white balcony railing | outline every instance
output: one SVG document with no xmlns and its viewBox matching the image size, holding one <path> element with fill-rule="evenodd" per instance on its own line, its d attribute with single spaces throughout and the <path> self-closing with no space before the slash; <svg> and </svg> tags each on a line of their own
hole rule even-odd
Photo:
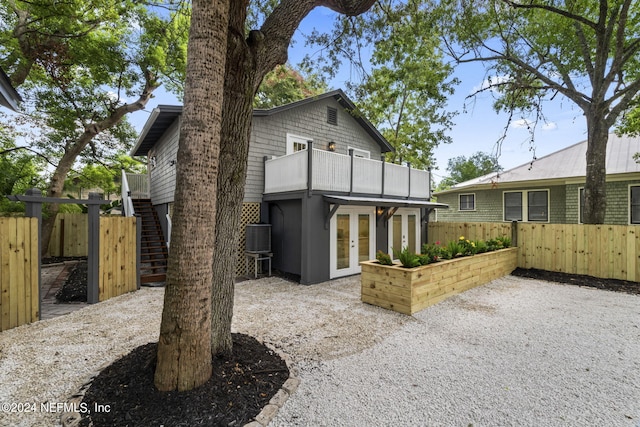
<svg viewBox="0 0 640 427">
<path fill-rule="evenodd" d="M 150 198 L 149 185 L 149 178 L 147 174 L 140 174 L 126 173 L 126 179 L 128 183 L 131 198 L 136 199 L 146 199 Z"/>
<path fill-rule="evenodd" d="M 311 155 L 306 150 L 265 161 L 265 194 L 304 190 L 314 190 L 336 192 L 344 192 L 382 196 L 387 195 L 392 196 L 425 199 L 430 198 L 430 185 L 429 172 L 375 160 L 355 157 L 312 148 Z"/>
</svg>

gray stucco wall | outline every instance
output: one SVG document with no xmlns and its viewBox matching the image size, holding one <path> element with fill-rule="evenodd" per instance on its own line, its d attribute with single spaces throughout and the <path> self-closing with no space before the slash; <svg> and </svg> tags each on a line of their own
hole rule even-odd
<svg viewBox="0 0 640 427">
<path fill-rule="evenodd" d="M 150 166 L 150 191 L 151 199 L 154 205 L 169 203 L 174 201 L 174 197 L 176 180 L 176 166 L 171 164 L 171 160 L 176 160 L 177 155 L 179 132 L 179 118 L 171 126 L 149 153 L 149 158 L 155 157 L 155 167 Z"/>
<path fill-rule="evenodd" d="M 249 151 L 247 180 L 245 190 L 245 202 L 256 202 L 261 201 L 264 188 L 264 156 L 282 156 L 286 154 L 287 134 L 310 138 L 313 142 L 315 148 L 326 150 L 330 141 L 335 142 L 336 146 L 335 153 L 347 154 L 348 147 L 356 148 L 369 151 L 372 159 L 380 159 L 381 148 L 353 118 L 350 114 L 343 109 L 334 98 L 328 98 L 307 104 L 266 117 L 254 116 L 252 126 L 251 139 Z M 338 112 L 338 125 L 327 124 L 327 106 L 335 107 Z"/>
</svg>

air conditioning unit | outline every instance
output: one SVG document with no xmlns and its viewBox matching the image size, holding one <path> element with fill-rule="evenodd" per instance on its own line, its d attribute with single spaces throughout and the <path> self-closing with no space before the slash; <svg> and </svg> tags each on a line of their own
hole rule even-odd
<svg viewBox="0 0 640 427">
<path fill-rule="evenodd" d="M 246 227 L 246 240 L 245 251 L 252 253 L 267 253 L 271 252 L 271 224 L 248 224 Z"/>
</svg>

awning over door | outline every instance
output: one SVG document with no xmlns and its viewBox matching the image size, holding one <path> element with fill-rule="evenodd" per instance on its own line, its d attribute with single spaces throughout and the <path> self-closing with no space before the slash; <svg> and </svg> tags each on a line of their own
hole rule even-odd
<svg viewBox="0 0 640 427">
<path fill-rule="evenodd" d="M 342 205 L 373 206 L 385 208 L 387 218 L 392 216 L 398 208 L 402 207 L 415 208 L 423 208 L 432 209 L 436 208 L 447 209 L 450 207 L 446 204 L 438 203 L 422 200 L 399 199 L 368 197 L 346 196 L 324 195 L 323 198 L 329 203 L 334 205 L 325 220 L 325 228 L 327 228 L 331 219 L 337 210 Z"/>
</svg>

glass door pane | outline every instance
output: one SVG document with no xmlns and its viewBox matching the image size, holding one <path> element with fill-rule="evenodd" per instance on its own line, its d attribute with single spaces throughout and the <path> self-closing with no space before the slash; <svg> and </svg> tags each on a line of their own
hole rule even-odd
<svg viewBox="0 0 640 427">
<path fill-rule="evenodd" d="M 418 252 L 416 249 L 416 227 L 417 223 L 416 219 L 416 215 L 407 215 L 407 224 L 408 246 L 411 252 Z"/>
<path fill-rule="evenodd" d="M 337 243 L 336 247 L 337 265 L 337 269 L 349 268 L 350 264 L 350 214 L 337 214 Z"/>
<path fill-rule="evenodd" d="M 359 241 L 358 246 L 358 261 L 365 261 L 370 260 L 371 256 L 369 252 L 370 246 L 370 215 L 366 214 L 359 214 L 358 217 L 358 237 Z"/>
<path fill-rule="evenodd" d="M 392 219 L 393 222 L 392 227 L 393 232 L 392 251 L 401 251 L 403 248 L 402 220 L 402 215 L 394 215 Z"/>
</svg>

